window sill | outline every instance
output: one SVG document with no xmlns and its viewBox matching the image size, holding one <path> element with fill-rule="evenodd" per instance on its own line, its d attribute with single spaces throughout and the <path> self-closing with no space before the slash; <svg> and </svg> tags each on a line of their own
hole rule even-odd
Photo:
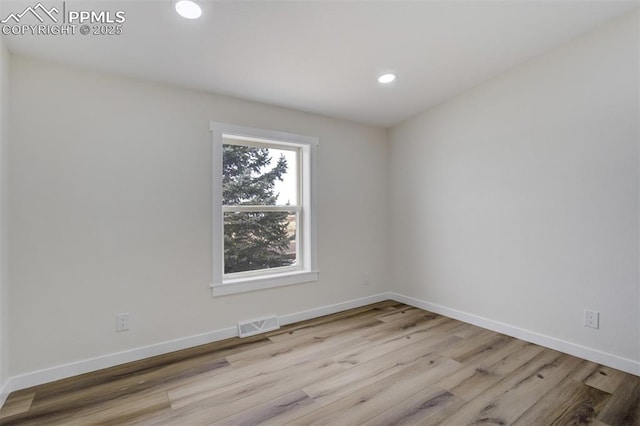
<svg viewBox="0 0 640 426">
<path fill-rule="evenodd" d="M 231 279 L 226 280 L 220 284 L 210 284 L 213 292 L 213 296 L 221 296 L 252 291 L 284 286 L 299 284 L 318 280 L 319 271 L 297 271 L 285 273 L 266 275 L 261 276 Z"/>
</svg>

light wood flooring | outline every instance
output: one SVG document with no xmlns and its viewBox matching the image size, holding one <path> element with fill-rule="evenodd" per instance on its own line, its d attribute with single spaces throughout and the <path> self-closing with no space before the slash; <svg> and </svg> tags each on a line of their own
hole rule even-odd
<svg viewBox="0 0 640 426">
<path fill-rule="evenodd" d="M 0 413 L 0 424 L 88 425 L 93 424 L 128 425 L 236 425 L 273 424 L 389 425 L 394 424 L 445 425 L 640 425 L 640 378 L 616 370 L 425 311 L 388 301 L 288 326 L 275 332 L 243 339 L 235 338 L 11 393 Z"/>
</svg>

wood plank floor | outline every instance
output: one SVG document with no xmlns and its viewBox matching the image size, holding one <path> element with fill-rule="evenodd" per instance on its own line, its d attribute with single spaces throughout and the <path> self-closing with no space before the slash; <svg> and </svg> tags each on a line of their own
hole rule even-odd
<svg viewBox="0 0 640 426">
<path fill-rule="evenodd" d="M 578 425 L 640 425 L 640 378 L 632 375 L 438 315 L 394 302 L 388 301 L 288 326 L 275 332 L 243 339 L 235 338 L 112 368 L 12 393 L 0 411 L 0 425 L 251 425 L 256 424 L 287 425 L 329 424 L 334 425 Z"/>
</svg>

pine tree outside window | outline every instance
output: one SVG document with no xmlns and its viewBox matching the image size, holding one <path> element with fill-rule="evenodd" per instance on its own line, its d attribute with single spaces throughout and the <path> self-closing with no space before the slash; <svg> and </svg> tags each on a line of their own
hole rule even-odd
<svg viewBox="0 0 640 426">
<path fill-rule="evenodd" d="M 318 143 L 318 138 L 212 122 L 211 127 L 214 141 L 213 148 L 213 287 L 214 296 L 318 280 L 318 273 L 316 263 L 315 206 L 313 190 L 314 171 L 313 156 Z"/>
<path fill-rule="evenodd" d="M 223 138 L 223 163 L 222 170 L 224 245 L 224 274 L 229 275 L 241 276 L 258 273 L 265 269 L 280 268 L 287 270 L 297 269 L 297 238 L 299 234 L 297 226 L 302 208 L 298 203 L 298 169 L 300 148 L 253 141 L 242 138 L 228 136 Z"/>
</svg>

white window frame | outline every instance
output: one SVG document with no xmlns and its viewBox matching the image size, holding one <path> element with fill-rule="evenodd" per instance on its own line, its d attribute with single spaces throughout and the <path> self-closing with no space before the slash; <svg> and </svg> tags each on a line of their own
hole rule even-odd
<svg viewBox="0 0 640 426">
<path fill-rule="evenodd" d="M 307 136 L 224 123 L 210 122 L 210 128 L 213 138 L 212 161 L 212 215 L 213 281 L 211 285 L 214 296 L 219 296 L 263 289 L 317 281 L 319 274 L 317 267 L 317 242 L 315 188 L 315 155 L 319 142 L 317 137 Z M 283 149 L 292 149 L 298 151 L 299 186 L 298 191 L 299 201 L 297 206 L 222 206 L 222 155 L 225 139 L 246 142 L 246 146 L 254 146 Z M 228 274 L 224 274 L 224 213 L 231 211 L 257 211 L 287 211 L 296 213 L 297 260 L 296 265 Z"/>
</svg>

